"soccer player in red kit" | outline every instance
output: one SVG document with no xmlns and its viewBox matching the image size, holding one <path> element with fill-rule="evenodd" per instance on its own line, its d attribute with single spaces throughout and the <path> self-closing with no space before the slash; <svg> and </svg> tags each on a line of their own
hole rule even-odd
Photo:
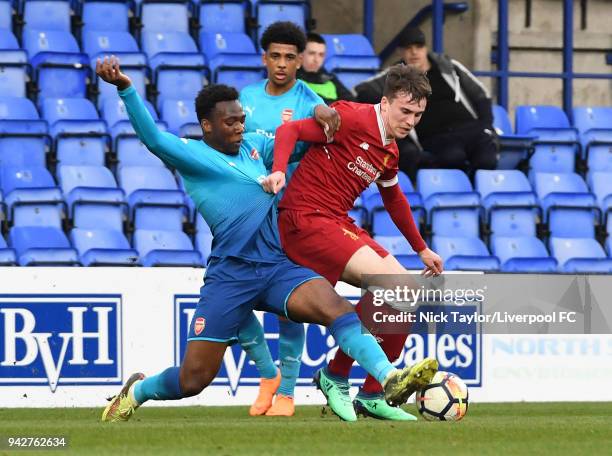
<svg viewBox="0 0 612 456">
<path fill-rule="evenodd" d="M 277 129 L 276 135 L 273 172 L 263 182 L 264 189 L 277 194 L 285 185 L 285 172 L 290 154 L 298 140 L 312 143 L 293 176 L 279 205 L 279 230 L 284 250 L 293 261 L 314 270 L 335 285 L 338 279 L 360 287 L 363 275 L 398 275 L 407 273 L 400 263 L 362 229 L 356 226 L 348 215 L 357 197 L 373 182 L 377 183 L 386 209 L 394 222 L 424 263 L 424 276 L 439 275 L 443 270 L 442 259 L 427 247 L 413 219 L 408 202 L 398 185 L 397 168 L 399 154 L 395 139 L 406 137 L 419 120 L 425 108 L 431 89 L 426 76 L 417 70 L 403 65 L 396 65 L 389 70 L 382 99 L 379 105 L 361 104 L 341 101 L 332 105 L 340 115 L 341 126 L 330 142 L 314 118 L 287 123 Z M 315 379 L 333 411 L 345 420 L 356 421 L 356 412 L 381 419 L 414 420 L 414 416 L 385 402 L 380 384 L 369 376 L 354 401 L 350 400 L 348 378 L 354 359 L 339 351 L 328 367 L 317 372 Z M 399 357 L 408 334 L 408 327 L 400 334 L 380 334 L 373 327 L 368 327 L 378 338 L 389 359 L 393 361 Z M 437 368 L 437 360 L 427 359 L 421 362 L 434 372 Z M 362 309 L 374 296 L 367 292 L 357 306 Z"/>
</svg>

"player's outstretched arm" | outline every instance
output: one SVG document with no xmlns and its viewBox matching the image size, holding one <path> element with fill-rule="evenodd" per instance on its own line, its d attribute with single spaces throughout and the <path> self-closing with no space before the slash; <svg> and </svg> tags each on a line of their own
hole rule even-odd
<svg viewBox="0 0 612 456">
<path fill-rule="evenodd" d="M 378 185 L 384 205 L 391 218 L 400 231 L 408 241 L 413 249 L 418 253 L 425 266 L 423 273 L 427 277 L 443 273 L 443 261 L 436 253 L 429 249 L 421 236 L 411 211 L 409 203 L 397 183 L 390 186 Z"/>
<path fill-rule="evenodd" d="M 133 87 L 130 78 L 122 72 L 118 60 L 114 55 L 103 59 L 98 59 L 96 65 L 96 73 L 106 82 L 116 86 L 125 105 L 131 123 L 139 138 L 148 149 L 169 165 L 181 171 L 185 166 L 185 158 L 190 154 L 182 154 L 184 143 L 177 137 L 169 133 L 160 131 L 141 98 Z"/>
</svg>

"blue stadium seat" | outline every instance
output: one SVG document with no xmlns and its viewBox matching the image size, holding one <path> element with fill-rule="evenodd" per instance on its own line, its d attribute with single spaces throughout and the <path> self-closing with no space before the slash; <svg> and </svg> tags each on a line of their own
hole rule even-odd
<svg viewBox="0 0 612 456">
<path fill-rule="evenodd" d="M 161 111 L 161 106 L 166 99 L 184 99 L 193 100 L 205 84 L 205 73 L 204 56 L 199 53 L 194 41 L 187 33 L 177 32 L 163 32 L 148 33 L 144 32 L 142 36 L 142 50 L 147 54 L 149 61 L 155 72 L 154 77 L 159 94 L 157 100 L 157 108 Z"/>
<path fill-rule="evenodd" d="M 262 79 L 264 74 L 261 56 L 257 54 L 253 42 L 245 33 L 219 32 L 214 33 L 202 31 L 199 36 L 200 46 L 207 60 L 213 82 L 228 84 L 234 86 L 238 89 Z"/>
<path fill-rule="evenodd" d="M 443 209 L 434 211 L 431 217 L 431 226 L 432 234 L 440 236 L 457 236 L 475 238 L 479 237 L 480 227 L 480 218 L 479 209 L 465 208 L 445 208 Z"/>
<path fill-rule="evenodd" d="M 401 232 L 398 229 L 388 213 L 384 208 L 379 208 L 379 210 L 375 210 L 372 215 L 372 233 L 376 236 L 402 236 Z"/>
<path fill-rule="evenodd" d="M 73 266 L 79 264 L 77 252 L 71 246 L 69 241 L 65 235 L 60 229 L 50 226 L 14 226 L 9 233 L 8 241 L 10 246 L 16 250 L 18 262 L 21 266 Z"/>
<path fill-rule="evenodd" d="M 159 72 L 157 82 L 157 86 L 158 94 L 156 107 L 159 111 L 166 100 L 195 100 L 198 93 L 206 84 L 206 80 L 202 71 L 196 68 L 192 69 L 169 69 Z"/>
<path fill-rule="evenodd" d="M 510 237 L 535 236 L 537 231 L 536 228 L 540 218 L 537 209 L 514 207 L 502 207 L 491 212 L 489 219 L 489 228 L 492 235 Z"/>
<path fill-rule="evenodd" d="M 522 172 L 515 170 L 497 170 L 493 171 L 483 170 L 477 170 L 475 177 L 475 185 L 482 198 L 484 208 L 487 214 L 487 220 L 493 235 L 512 236 L 534 236 L 536 232 L 536 226 L 539 216 L 539 209 L 537 199 L 526 176 Z"/>
<path fill-rule="evenodd" d="M 530 173 L 530 177 L 539 172 L 566 173 L 571 173 L 575 171 L 576 149 L 574 145 L 560 144 L 542 144 L 537 142 L 533 144 L 535 150 L 529 161 Z"/>
<path fill-rule="evenodd" d="M 327 54 L 325 64 L 326 70 L 334 72 L 346 87 L 352 88 L 364 80 L 372 76 L 378 72 L 380 65 L 380 61 L 373 49 L 369 41 L 363 35 L 357 34 L 343 34 L 338 35 L 323 35 L 327 45 Z"/>
<path fill-rule="evenodd" d="M 31 65 L 35 70 L 36 80 L 39 91 L 39 100 L 46 97 L 55 98 L 84 98 L 86 94 L 86 81 L 91 71 L 88 57 L 80 52 L 79 47 L 75 39 L 69 32 L 61 31 L 48 31 L 26 30 L 24 34 L 23 45 L 29 56 Z"/>
<path fill-rule="evenodd" d="M 72 244 L 79 253 L 80 261 L 84 266 L 136 266 L 140 264 L 137 251 L 131 248 L 124 234 L 120 231 L 108 230 L 75 228 L 71 230 L 70 237 Z"/>
<path fill-rule="evenodd" d="M 553 272 L 557 272 L 557 261 L 549 255 L 543 242 L 534 236 L 509 237 L 503 236 L 493 236 L 491 240 L 491 249 L 493 254 L 501 261 L 501 272 L 535 272 L 540 273 Z"/>
<path fill-rule="evenodd" d="M 0 180 L 5 199 L 12 191 L 25 188 L 46 188 L 55 187 L 55 183 L 49 171 L 44 167 L 37 167 L 33 166 L 28 168 L 12 167 L 5 166 L 0 169 L 2 171 Z"/>
<path fill-rule="evenodd" d="M 110 146 L 108 133 L 105 122 L 99 119 L 97 111 L 92 103 L 88 99 L 74 98 L 45 98 L 42 102 L 41 113 L 50 125 L 50 132 L 55 137 L 57 158 L 60 164 L 73 165 L 89 165 L 104 166 L 106 152 Z"/>
<path fill-rule="evenodd" d="M 577 142 L 577 130 L 571 126 L 565 112 L 560 108 L 553 106 L 517 106 L 516 111 L 516 134 L 537 136 L 537 142 Z"/>
<path fill-rule="evenodd" d="M 55 206 L 63 204 L 63 198 L 60 190 L 56 185 L 49 171 L 43 166 L 32 166 L 28 167 L 0 167 L 0 180 L 5 200 L 6 205 L 9 210 L 9 219 L 12 219 L 11 214 L 23 206 L 30 206 L 35 202 L 39 203 L 41 202 Z"/>
<path fill-rule="evenodd" d="M 137 136 L 131 124 L 124 102 L 118 97 L 104 99 L 100 109 L 101 115 L 108 126 L 112 137 L 116 142 L 124 137 Z M 157 113 L 151 103 L 147 100 L 142 100 L 159 129 L 163 130 L 167 129 L 165 123 L 159 122 Z M 117 144 L 115 144 L 114 150 L 117 151 Z"/>
<path fill-rule="evenodd" d="M 19 46 L 13 34 L 8 30 L 0 30 L 0 96 L 5 96 L 26 97 L 26 83 L 29 78 L 27 65 L 28 63 L 28 56 L 25 51 L 19 49 Z"/>
<path fill-rule="evenodd" d="M 612 210 L 612 172 L 594 172 L 589 177 L 589 186 L 596 198 L 599 206 L 603 213 L 605 214 Z"/>
<path fill-rule="evenodd" d="M 108 203 L 119 205 L 124 202 L 124 192 L 118 188 L 115 179 L 110 170 L 102 166 L 63 165 L 58 168 L 57 176 L 59 184 L 66 198 L 69 208 L 71 208 L 77 203 L 90 203 L 94 204 L 103 203 Z"/>
<path fill-rule="evenodd" d="M 185 136 L 184 131 L 191 128 L 200 129 L 199 123 L 194 109 L 193 100 L 165 100 L 162 105 L 161 110 L 161 116 L 168 126 L 168 131 L 179 136 Z"/>
<path fill-rule="evenodd" d="M 517 106 L 516 111 L 516 130 L 518 134 L 538 136 L 534 141 L 535 151 L 530 160 L 530 167 L 533 172 L 573 172 L 575 167 L 575 156 L 579 146 L 577 130 L 570 126 L 567 116 L 560 108 L 553 106 Z"/>
<path fill-rule="evenodd" d="M 429 220 L 434 234 L 442 236 L 456 236 L 479 237 L 479 221 L 481 208 L 479 194 L 474 192 L 467 176 L 461 170 L 445 170 L 441 169 L 431 170 L 424 169 L 417 172 L 417 189 L 423 198 Z"/>
<path fill-rule="evenodd" d="M 557 238 L 550 238 L 550 249 L 552 254 L 557 260 L 560 266 L 560 271 L 571 273 L 586 273 L 601 272 L 608 273 L 612 272 L 612 259 L 606 257 L 605 253 L 601 245 L 595 239 Z"/>
<path fill-rule="evenodd" d="M 0 4 L 0 30 L 12 30 L 13 5 L 13 1 L 2 1 Z"/>
<path fill-rule="evenodd" d="M 92 67 L 95 67 L 95 62 L 97 58 L 103 58 L 106 56 L 114 55 L 119 58 L 122 68 L 126 67 L 135 66 L 143 67 L 147 64 L 145 56 L 140 50 L 133 36 L 126 31 L 105 30 L 101 31 L 95 30 L 85 30 L 83 34 L 82 42 L 83 46 L 83 51 L 88 54 L 92 62 Z"/>
<path fill-rule="evenodd" d="M 444 260 L 446 270 L 487 271 L 497 271 L 500 267 L 499 261 L 497 257 L 491 256 L 486 246 L 483 241 L 476 237 L 433 236 L 432 241 L 433 250 L 437 252 Z"/>
<path fill-rule="evenodd" d="M 141 259 L 144 266 L 184 266 L 199 267 L 204 265 L 201 253 L 193 250 L 193 244 L 187 235 L 181 231 L 143 230 L 138 229 L 134 233 L 133 244 L 140 254 Z"/>
<path fill-rule="evenodd" d="M 243 1 L 239 0 L 234 2 L 225 0 L 221 1 L 208 1 L 199 3 L 199 13 L 198 13 L 201 30 L 205 32 L 233 32 L 246 33 L 245 24 L 245 6 Z"/>
<path fill-rule="evenodd" d="M 559 209 L 568 208 L 583 208 L 589 211 L 596 207 L 596 203 L 594 195 L 590 193 L 584 181 L 579 175 L 572 173 L 536 173 L 534 178 L 535 182 L 534 188 L 538 197 L 546 221 L 550 211 Z"/>
<path fill-rule="evenodd" d="M 598 144 L 604 144 L 608 146 L 612 146 L 612 108 L 608 107 L 575 107 L 573 110 L 574 125 L 579 131 L 582 148 L 584 153 L 588 156 L 590 148 Z"/>
<path fill-rule="evenodd" d="M 5 29 L 0 28 L 0 49 L 4 51 L 7 50 L 16 50 L 21 49 L 14 34 L 12 33 L 11 28 Z M 0 6 L 8 3 L 3 1 L 0 2 Z"/>
<path fill-rule="evenodd" d="M 600 214 L 594 195 L 590 193 L 582 178 L 576 174 L 559 174 L 537 173 L 535 177 L 537 183 L 535 187 L 543 209 L 545 218 L 548 222 L 551 236 L 565 238 L 593 238 L 595 234 L 595 225 L 599 222 Z"/>
<path fill-rule="evenodd" d="M 380 61 L 373 49 L 371 44 L 365 36 L 360 34 L 343 34 L 333 35 L 327 34 L 322 36 L 326 40 L 327 50 L 325 63 L 325 67 L 328 71 L 347 70 L 379 71 Z"/>
<path fill-rule="evenodd" d="M 500 207 L 517 206 L 536 206 L 537 202 L 536 197 L 527 178 L 523 173 L 517 170 L 478 170 L 475 174 L 475 186 L 481 197 L 483 207 L 488 211 L 494 208 Z"/>
<path fill-rule="evenodd" d="M 588 174 L 595 172 L 612 172 L 612 144 L 591 143 L 588 149 L 587 160 Z"/>
<path fill-rule="evenodd" d="M 159 32 L 144 32 L 141 39 L 142 49 L 149 59 L 149 64 L 154 70 L 162 66 L 166 67 L 171 66 L 204 67 L 204 58 L 199 52 L 194 41 L 188 33 L 180 32 L 161 31 Z"/>
<path fill-rule="evenodd" d="M 184 194 L 178 188 L 175 178 L 168 169 L 160 167 L 124 166 L 118 169 L 117 175 L 119 185 L 124 190 L 130 206 L 132 208 L 143 205 L 154 204 L 172 205 L 177 206 L 184 205 Z"/>
<path fill-rule="evenodd" d="M 125 104 L 122 99 L 118 98 L 110 98 L 105 100 L 100 109 L 101 116 L 105 121 L 111 132 L 117 124 L 126 122 L 129 124 L 129 118 Z M 156 122 L 158 119 L 157 113 L 149 101 L 145 99 L 143 101 L 149 112 Z"/>
<path fill-rule="evenodd" d="M 35 30 L 56 31 L 71 32 L 71 7 L 69 1 L 59 1 L 55 0 L 51 1 L 35 0 L 37 1 L 25 1 L 23 10 L 24 30 Z"/>
<path fill-rule="evenodd" d="M 82 18 L 84 31 L 104 31 L 129 32 L 129 9 L 128 2 L 116 1 L 107 1 L 101 0 L 99 1 L 84 1 L 82 5 Z"/>
<path fill-rule="evenodd" d="M 466 174 L 462 170 L 444 169 L 420 169 L 417 174 L 417 190 L 421 195 L 428 212 L 436 208 L 459 207 L 475 207 L 480 206 L 480 197 L 479 193 L 474 191 L 470 182 Z"/>
<path fill-rule="evenodd" d="M 141 12 L 140 16 L 143 28 L 143 32 L 178 32 L 189 33 L 189 7 L 188 2 L 181 2 L 179 1 L 166 3 L 162 1 L 158 2 L 145 2 L 141 4 Z"/>
<path fill-rule="evenodd" d="M 102 107 L 102 115 L 109 126 L 114 142 L 113 150 L 115 151 L 117 156 L 118 166 L 164 166 L 160 159 L 158 158 L 147 149 L 137 136 L 129 120 L 125 106 L 122 100 L 118 98 L 106 99 Z M 155 110 L 151 104 L 145 100 L 145 104 L 160 130 L 164 131 L 168 128 L 164 122 L 159 122 Z"/>
<path fill-rule="evenodd" d="M 8 247 L 4 238 L 0 233 L 0 266 L 12 266 L 16 264 L 16 257 L 14 249 Z"/>
<path fill-rule="evenodd" d="M 136 136 L 127 136 L 129 137 L 118 138 L 116 150 L 117 154 L 118 167 L 129 166 L 137 166 L 144 167 L 148 166 L 165 167 L 162 161 L 156 156 L 148 150 Z"/>
<path fill-rule="evenodd" d="M 259 27 L 258 29 L 257 42 L 259 43 L 262 35 L 268 26 L 277 21 L 290 21 L 296 24 L 304 30 L 306 29 L 306 24 L 307 14 L 305 2 L 267 2 L 259 0 L 255 6 L 257 19 Z"/>
<path fill-rule="evenodd" d="M 51 145 L 51 139 L 48 134 L 47 123 L 40 119 L 33 103 L 28 98 L 12 97 L 0 97 L 0 166 L 45 166 L 46 160 L 46 153 Z"/>
<path fill-rule="evenodd" d="M 413 270 L 423 269 L 423 264 L 418 255 L 412 248 L 406 239 L 401 234 L 397 236 L 389 235 L 380 236 L 378 235 L 374 236 L 375 241 L 377 242 L 398 260 L 406 269 Z"/>
<path fill-rule="evenodd" d="M 583 153 L 586 158 L 589 173 L 603 171 L 612 171 L 612 108 L 606 107 L 578 107 L 573 109 L 574 121 L 574 125 L 579 129 Z"/>
</svg>

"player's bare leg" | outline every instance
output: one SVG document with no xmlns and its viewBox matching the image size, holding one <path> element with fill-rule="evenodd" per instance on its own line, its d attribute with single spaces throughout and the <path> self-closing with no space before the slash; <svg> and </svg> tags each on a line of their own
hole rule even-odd
<svg viewBox="0 0 612 456">
<path fill-rule="evenodd" d="M 171 367 L 157 375 L 147 378 L 141 373 L 133 374 L 128 380 L 117 395 L 111 398 L 102 415 L 102 421 L 113 422 L 129 420 L 137 408 L 141 406 L 146 400 L 175 400 L 193 396 L 198 394 L 212 382 L 220 367 L 227 346 L 225 342 L 202 341 L 198 340 L 188 342 L 185 355 L 180 368 Z"/>
<path fill-rule="evenodd" d="M 364 287 L 363 274 L 373 275 L 371 282 L 364 286 L 392 289 L 398 285 L 412 287 L 417 287 L 416 283 L 401 264 L 391 254 L 383 258 L 369 246 L 363 246 L 353 255 L 347 264 L 341 279 L 357 287 Z M 399 408 L 388 404 L 385 399 L 382 386 L 369 376 L 353 403 L 359 414 L 376 418 L 404 421 L 413 421 L 417 418 Z M 410 384 L 401 400 L 395 401 L 393 405 L 400 405 L 406 401 L 413 392 L 435 374 L 437 363 L 434 359 L 427 359 L 411 367 L 413 372 L 408 377 L 401 380 L 403 386 Z M 380 343 L 392 363 L 399 357 L 407 334 L 378 334 L 375 328 L 370 327 L 369 330 L 379 338 Z M 334 367 L 345 365 L 344 373 L 348 372 L 352 363 L 350 357 L 339 351 L 334 362 Z M 367 295 L 362 299 L 362 303 L 369 301 Z"/>
<path fill-rule="evenodd" d="M 389 402 L 396 403 L 406 396 L 408 390 L 416 380 L 418 372 L 410 368 L 399 370 L 393 367 L 376 341 L 368 331 L 364 330 L 351 304 L 336 293 L 328 282 L 322 279 L 314 279 L 299 286 L 289 297 L 287 308 L 291 320 L 323 325 L 327 327 L 342 350 L 354 355 L 357 362 L 384 385 L 385 399 Z M 343 419 L 349 421 L 356 421 L 356 415 L 348 391 L 341 391 L 343 387 L 324 371 L 320 369 L 315 380 L 319 388 L 326 397 L 332 410 Z"/>
</svg>

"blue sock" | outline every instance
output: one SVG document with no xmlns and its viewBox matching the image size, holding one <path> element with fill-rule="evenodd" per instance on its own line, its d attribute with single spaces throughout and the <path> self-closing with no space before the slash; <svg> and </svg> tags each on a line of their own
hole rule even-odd
<svg viewBox="0 0 612 456">
<path fill-rule="evenodd" d="M 141 404 L 148 400 L 176 400 L 184 397 L 181 391 L 179 380 L 180 367 L 171 367 L 156 375 L 148 377 L 137 383 L 134 388 L 134 396 L 137 402 Z"/>
<path fill-rule="evenodd" d="M 282 379 L 278 391 L 282 395 L 293 397 L 295 387 L 299 373 L 301 364 L 301 357 L 303 352 L 305 337 L 304 325 L 296 323 L 283 319 L 279 319 L 279 350 L 280 368 Z"/>
<path fill-rule="evenodd" d="M 355 312 L 350 312 L 337 318 L 329 328 L 332 335 L 342 351 L 347 355 L 354 359 L 357 363 L 382 384 L 388 375 L 394 368 L 387 358 L 384 352 L 373 336 L 364 328 L 363 329 L 359 318 Z"/>
<path fill-rule="evenodd" d="M 269 379 L 277 377 L 278 371 L 270 353 L 268 345 L 265 340 L 263 327 L 252 312 L 249 317 L 245 320 L 239 329 L 238 338 L 243 350 L 247 353 L 251 360 L 255 363 L 261 377 Z"/>
</svg>

